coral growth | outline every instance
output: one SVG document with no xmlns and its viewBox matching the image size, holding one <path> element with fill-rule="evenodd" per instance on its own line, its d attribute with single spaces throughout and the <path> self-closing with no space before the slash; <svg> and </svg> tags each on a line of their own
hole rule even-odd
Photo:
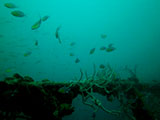
<svg viewBox="0 0 160 120">
<path fill-rule="evenodd" d="M 64 116 L 72 114 L 74 110 L 72 103 L 73 99 L 80 95 L 82 96 L 82 102 L 87 105 L 94 109 L 92 117 L 95 118 L 95 114 L 98 109 L 101 109 L 108 114 L 119 116 L 119 115 L 124 114 L 128 119 L 135 120 L 160 120 L 159 116 L 160 110 L 160 95 L 156 92 L 160 90 L 160 83 L 141 83 L 137 78 L 135 74 L 134 74 L 126 80 L 120 79 L 113 70 L 110 66 L 106 67 L 97 72 L 96 70 L 96 66 L 94 65 L 93 73 L 90 77 L 87 72 L 83 72 L 80 68 L 80 74 L 81 72 L 80 78 L 70 82 L 59 83 L 57 82 L 52 82 L 48 80 L 44 80 L 35 82 L 31 77 L 27 76 L 23 77 L 18 74 L 14 74 L 13 77 L 8 77 L 3 81 L 0 82 L 0 120 L 14 120 L 17 118 L 28 120 L 35 120 L 39 119 L 52 120 L 61 120 Z M 98 98 L 94 96 L 94 92 L 100 94 L 106 97 L 107 101 L 111 102 L 116 99 L 122 106 L 116 110 L 111 110 L 104 107 L 102 103 Z"/>
</svg>

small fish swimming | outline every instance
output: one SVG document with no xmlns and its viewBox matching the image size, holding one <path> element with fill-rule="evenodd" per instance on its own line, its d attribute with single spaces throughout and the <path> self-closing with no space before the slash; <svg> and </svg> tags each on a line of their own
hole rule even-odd
<svg viewBox="0 0 160 120">
<path fill-rule="evenodd" d="M 22 11 L 16 10 L 14 11 L 12 11 L 11 14 L 16 17 L 24 17 L 25 15 Z"/>
<path fill-rule="evenodd" d="M 94 53 L 96 48 L 92 48 L 89 53 L 89 54 L 93 54 Z"/>
<path fill-rule="evenodd" d="M 101 34 L 101 38 L 103 39 L 107 38 L 107 35 L 105 34 Z"/>
<path fill-rule="evenodd" d="M 17 8 L 17 6 L 15 4 L 11 3 L 5 3 L 4 6 L 11 9 Z"/>
<path fill-rule="evenodd" d="M 35 41 L 35 46 L 38 46 L 38 40 Z"/>
<path fill-rule="evenodd" d="M 42 22 L 43 20 L 43 22 L 47 20 L 49 17 L 50 16 L 45 16 L 39 19 L 39 20 L 32 25 L 31 29 L 34 30 L 39 28 Z"/>
<path fill-rule="evenodd" d="M 99 49 L 101 50 L 105 50 L 106 48 L 107 47 L 103 46 Z"/>
<path fill-rule="evenodd" d="M 115 48 L 106 48 L 107 53 L 108 52 L 111 52 L 115 50 Z"/>
<path fill-rule="evenodd" d="M 70 46 L 74 46 L 76 43 L 75 42 L 71 42 L 70 45 Z"/>
<path fill-rule="evenodd" d="M 69 53 L 69 56 L 75 56 L 74 53 Z"/>
<path fill-rule="evenodd" d="M 62 42 L 59 35 L 59 31 L 61 28 L 61 26 L 57 27 L 55 34 L 56 40 L 57 38 L 60 44 L 62 43 Z"/>
<path fill-rule="evenodd" d="M 81 61 L 77 58 L 76 57 L 75 63 L 79 63 Z"/>
<path fill-rule="evenodd" d="M 70 92 L 70 88 L 65 86 L 60 88 L 59 87 L 58 92 L 63 94 L 68 93 Z"/>
<path fill-rule="evenodd" d="M 39 28 L 41 24 L 41 20 L 42 22 L 41 18 L 36 22 L 34 22 L 36 23 L 32 25 L 31 29 L 34 30 Z"/>
<path fill-rule="evenodd" d="M 4 71 L 7 73 L 9 73 L 13 71 L 9 68 Z"/>
<path fill-rule="evenodd" d="M 108 52 L 111 52 L 115 50 L 117 48 L 113 47 L 113 44 L 109 44 L 108 47 L 109 48 L 106 48 L 107 53 Z"/>
<path fill-rule="evenodd" d="M 32 54 L 32 53 L 33 52 L 29 51 L 25 53 L 24 52 L 24 57 L 26 57 Z"/>
<path fill-rule="evenodd" d="M 99 68 L 104 69 L 105 67 L 105 65 L 101 64 L 100 64 Z"/>
<path fill-rule="evenodd" d="M 47 20 L 49 17 L 50 16 L 45 15 L 47 16 L 42 17 L 41 19 L 43 22 Z"/>
<path fill-rule="evenodd" d="M 109 44 L 108 46 L 110 49 L 113 45 L 114 44 Z"/>
</svg>

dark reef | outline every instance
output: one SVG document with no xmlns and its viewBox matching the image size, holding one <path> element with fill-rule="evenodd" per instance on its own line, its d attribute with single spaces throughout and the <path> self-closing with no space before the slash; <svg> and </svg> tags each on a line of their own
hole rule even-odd
<svg viewBox="0 0 160 120">
<path fill-rule="evenodd" d="M 80 95 L 82 96 L 82 102 L 87 105 L 91 107 L 95 110 L 100 109 L 104 110 L 107 114 L 120 115 L 121 113 L 125 114 L 128 119 L 135 120 L 160 120 L 159 114 L 160 112 L 160 93 L 159 95 L 160 87 L 160 83 L 140 83 L 138 79 L 134 75 L 126 80 L 122 80 L 119 78 L 115 78 L 113 74 L 98 75 L 95 78 L 95 75 L 90 77 L 87 76 L 86 79 L 82 79 L 83 73 L 81 70 L 81 78 L 75 82 L 65 83 L 67 82 L 61 83 L 55 82 L 47 80 L 38 81 L 34 81 L 31 77 L 27 76 L 23 77 L 18 74 L 14 74 L 13 77 L 7 77 L 4 81 L 0 81 L 0 120 L 15 120 L 19 118 L 23 120 L 41 120 L 39 119 L 48 120 L 60 120 L 67 115 L 71 115 L 74 110 L 72 103 L 73 99 Z M 98 93 L 106 97 L 108 101 L 112 102 L 114 99 L 118 99 L 121 105 L 121 109 L 117 110 L 109 110 L 103 107 L 102 103 L 91 93 Z M 92 103 L 88 103 L 88 99 L 92 99 Z"/>
</svg>

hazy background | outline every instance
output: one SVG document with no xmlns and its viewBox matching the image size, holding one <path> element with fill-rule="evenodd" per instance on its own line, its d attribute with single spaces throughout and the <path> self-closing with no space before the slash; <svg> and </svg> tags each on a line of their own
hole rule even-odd
<svg viewBox="0 0 160 120">
<path fill-rule="evenodd" d="M 33 0 L 1 0 L 0 3 L 0 73 L 1 79 L 14 73 L 19 73 L 22 75 L 28 75 L 37 80 L 47 79 L 57 81 L 68 81 L 75 77 L 79 77 L 80 75 L 79 69 L 81 68 L 91 74 L 93 70 L 93 63 L 95 63 L 97 67 L 101 64 L 105 64 L 109 63 L 120 75 L 124 77 L 128 76 L 124 70 L 125 66 L 127 66 L 132 69 L 137 65 L 137 75 L 139 79 L 145 81 L 156 80 L 160 80 L 160 5 L 160 0 Z M 16 18 L 9 13 L 15 9 L 5 8 L 4 3 L 13 2 L 18 7 L 14 10 L 20 10 L 24 12 L 26 16 L 22 18 Z M 36 30 L 31 30 L 31 26 L 42 17 L 46 15 L 50 16 L 48 20 L 42 23 L 41 27 Z M 106 46 L 111 43 L 113 43 L 116 50 L 110 53 L 98 50 L 102 46 Z M 62 41 L 60 45 L 58 41 L 55 37 L 56 28 L 61 25 L 60 34 Z M 88 55 L 91 48 L 96 48 L 95 54 Z M 101 39 L 101 34 L 107 34 L 107 39 Z M 26 57 L 23 54 L 29 51 L 33 54 Z M 76 57 L 80 59 L 80 62 L 76 64 L 75 61 Z M 76 55 L 73 57 L 69 56 L 70 51 Z M 70 46 L 70 42 L 76 42 L 75 46 Z M 38 42 L 38 46 L 34 46 L 36 39 Z"/>
</svg>

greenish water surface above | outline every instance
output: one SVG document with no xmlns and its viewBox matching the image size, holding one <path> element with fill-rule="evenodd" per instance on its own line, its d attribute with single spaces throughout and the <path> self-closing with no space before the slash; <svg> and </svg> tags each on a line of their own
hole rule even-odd
<svg viewBox="0 0 160 120">
<path fill-rule="evenodd" d="M 160 9 L 160 0 L 33 0 L 13 0 L 15 1 L 7 0 L 1 0 L 0 3 L 0 74 L 1 78 L 12 75 L 14 73 L 18 73 L 31 76 L 36 80 L 47 79 L 58 81 L 69 81 L 76 77 L 80 76 L 79 70 L 87 71 L 90 75 L 93 71 L 93 64 L 96 65 L 97 70 L 102 69 L 110 64 L 115 71 L 122 77 L 127 77 L 128 75 L 125 69 L 130 67 L 133 71 L 136 65 L 136 73 L 139 78 L 144 81 L 153 80 L 160 80 Z"/>
</svg>

